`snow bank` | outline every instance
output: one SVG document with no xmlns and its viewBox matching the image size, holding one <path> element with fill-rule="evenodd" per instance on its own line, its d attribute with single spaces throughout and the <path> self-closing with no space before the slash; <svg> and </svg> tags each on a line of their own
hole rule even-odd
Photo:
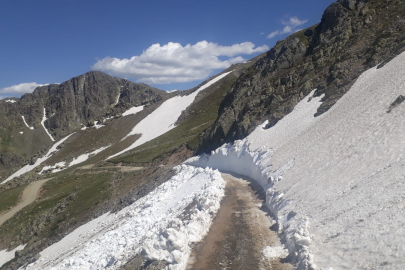
<svg viewBox="0 0 405 270">
<path fill-rule="evenodd" d="M 183 110 L 184 110 L 192 103 L 199 92 L 205 89 L 226 76 L 233 71 L 231 71 L 222 74 L 211 80 L 199 88 L 191 94 L 186 96 L 177 96 L 167 100 L 164 103 L 136 125 L 130 133 L 121 140 L 123 140 L 129 136 L 136 134 L 142 134 L 142 136 L 127 148 L 107 158 L 108 159 L 112 158 L 137 147 L 138 146 L 155 138 L 167 132 L 175 127 L 174 125 Z"/>
<path fill-rule="evenodd" d="M 29 126 L 26 121 L 24 116 L 22 116 L 23 121 L 28 128 L 32 130 L 34 130 L 34 128 Z"/>
<path fill-rule="evenodd" d="M 21 245 L 12 250 L 11 251 L 3 250 L 0 251 L 0 267 L 4 265 L 6 263 L 15 258 L 15 252 L 24 249 L 25 245 Z"/>
<path fill-rule="evenodd" d="M 224 192 L 225 183 L 218 171 L 182 165 L 175 167 L 177 173 L 171 179 L 131 205 L 114 214 L 106 214 L 77 229 L 57 243 L 41 252 L 41 258 L 36 262 L 22 269 L 117 269 L 124 264 L 133 256 L 141 252 L 147 259 L 156 260 L 167 260 L 170 264 L 169 269 L 184 269 L 189 255 L 191 242 L 201 240 L 208 230 L 213 217 L 219 208 Z"/>
<path fill-rule="evenodd" d="M 44 113 L 43 116 L 41 123 L 41 124 L 43 127 L 45 131 L 52 141 L 56 141 L 54 139 L 46 128 L 44 124 L 47 119 L 46 116 L 46 110 L 47 109 L 43 108 Z"/>
<path fill-rule="evenodd" d="M 143 104 L 142 106 L 139 106 L 135 107 L 135 106 L 129 109 L 122 114 L 122 116 L 126 116 L 128 115 L 135 114 L 143 110 L 144 108 Z"/>
<path fill-rule="evenodd" d="M 23 174 L 33 170 L 35 168 L 41 164 L 45 161 L 50 157 L 56 152 L 58 151 L 57 147 L 69 138 L 70 136 L 74 134 L 75 133 L 72 133 L 54 144 L 45 156 L 42 157 L 37 159 L 35 163 L 32 165 L 30 164 L 26 165 L 7 178 L 7 179 L 2 182 L 1 184 L 3 184 L 11 180 L 16 177 L 20 176 Z"/>
<path fill-rule="evenodd" d="M 267 190 L 266 205 L 276 219 L 283 239 L 289 251 L 289 255 L 295 262 L 298 269 L 362 269 L 405 269 L 405 249 L 403 245 L 403 229 L 405 225 L 405 202 L 404 198 L 405 182 L 405 118 L 405 107 L 402 103 L 387 114 L 390 104 L 405 91 L 405 54 L 403 53 L 380 69 L 372 68 L 361 75 L 349 91 L 326 113 L 316 118 L 312 117 L 320 99 L 314 98 L 310 101 L 306 98 L 297 105 L 294 111 L 270 129 L 265 130 L 261 125 L 244 140 L 220 147 L 209 156 L 203 156 L 191 159 L 187 164 L 236 172 L 250 177 L 256 180 Z"/>
</svg>

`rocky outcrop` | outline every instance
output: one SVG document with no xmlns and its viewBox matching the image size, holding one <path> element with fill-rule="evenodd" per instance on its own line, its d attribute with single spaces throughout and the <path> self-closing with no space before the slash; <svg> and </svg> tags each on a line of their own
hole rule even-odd
<svg viewBox="0 0 405 270">
<path fill-rule="evenodd" d="M 137 84 L 124 79 L 112 77 L 104 73 L 97 71 L 92 71 L 71 79 L 59 85 L 54 84 L 36 88 L 33 93 L 24 95 L 18 103 L 19 111 L 21 115 L 26 115 L 26 119 L 29 125 L 39 126 L 43 116 L 43 107 L 46 111 L 46 118 L 45 125 L 53 137 L 58 139 L 67 135 L 77 130 L 81 127 L 89 122 L 99 120 L 100 117 L 115 115 L 132 106 L 149 105 L 163 100 L 168 94 L 164 91 L 159 90 L 144 84 Z"/>
<path fill-rule="evenodd" d="M 260 59 L 250 68 L 240 76 L 227 95 L 221 105 L 217 120 L 205 133 L 203 142 L 198 152 L 206 152 L 214 149 L 224 143 L 243 138 L 253 131 L 259 122 L 269 120 L 268 128 L 275 124 L 293 109 L 296 104 L 313 89 L 317 88 L 316 95 L 326 94 L 316 116 L 326 112 L 350 87 L 361 73 L 373 66 L 382 65 L 396 55 L 405 50 L 405 5 L 404 1 L 362 0 L 340 0 L 327 7 L 320 23 L 309 28 L 293 34 L 284 40 L 279 42 L 267 53 L 266 57 Z"/>
</svg>

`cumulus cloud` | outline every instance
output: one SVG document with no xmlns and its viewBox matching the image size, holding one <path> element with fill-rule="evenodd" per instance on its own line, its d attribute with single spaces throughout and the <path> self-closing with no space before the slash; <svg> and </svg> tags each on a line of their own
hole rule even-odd
<svg viewBox="0 0 405 270">
<path fill-rule="evenodd" d="M 252 42 L 246 42 L 229 46 L 223 46 L 215 43 L 204 41 L 200 41 L 193 45 L 188 44 L 184 46 L 178 43 L 170 42 L 164 45 L 154 44 L 145 50 L 141 55 L 132 57 L 128 59 L 122 59 L 107 57 L 96 62 L 91 69 L 99 70 L 121 76 L 135 78 L 140 82 L 159 84 L 180 83 L 203 79 L 209 76 L 213 70 L 226 68 L 233 64 L 246 61 L 241 55 L 247 55 L 266 51 L 270 48 L 265 45 L 256 48 Z"/>
<path fill-rule="evenodd" d="M 37 87 L 47 85 L 45 84 L 37 84 L 36 82 L 32 82 L 30 83 L 23 83 L 16 85 L 11 86 L 0 89 L 0 93 L 3 94 L 19 95 L 21 94 L 34 92 L 32 91 Z"/>
<path fill-rule="evenodd" d="M 297 17 L 296 16 L 294 17 L 290 17 L 287 21 L 283 20 L 282 19 L 281 24 L 284 25 L 283 29 L 274 31 L 270 33 L 267 37 L 267 39 L 269 39 L 273 38 L 278 35 L 286 34 L 296 32 L 300 30 L 296 28 L 306 23 L 309 20 L 301 20 Z"/>
</svg>

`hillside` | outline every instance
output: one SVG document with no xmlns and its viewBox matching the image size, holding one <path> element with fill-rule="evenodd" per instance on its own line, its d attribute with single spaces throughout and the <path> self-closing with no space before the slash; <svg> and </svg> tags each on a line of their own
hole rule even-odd
<svg viewBox="0 0 405 270">
<path fill-rule="evenodd" d="M 370 68 L 377 65 L 383 66 L 386 62 L 405 50 L 405 5 L 403 1 L 388 1 L 374 0 L 366 1 L 342 0 L 334 3 L 325 10 L 320 23 L 309 28 L 298 32 L 281 41 L 239 78 L 222 102 L 218 119 L 209 129 L 204 136 L 204 140 L 199 152 L 208 152 L 220 146 L 225 142 L 231 142 L 236 139 L 242 139 L 252 132 L 259 123 L 268 120 L 268 127 L 272 126 L 293 110 L 294 106 L 313 89 L 317 89 L 316 95 L 325 94 L 316 115 L 320 115 L 326 111 L 345 94 L 361 73 Z"/>
<path fill-rule="evenodd" d="M 241 196 L 243 191 L 235 192 L 221 173 L 230 173 L 251 182 L 239 186 L 240 190 L 259 196 L 251 206 L 257 211 L 265 211 L 266 224 L 270 224 L 279 245 L 249 248 L 249 258 L 249 265 L 305 270 L 368 269 L 400 269 L 404 267 L 401 228 L 405 225 L 402 218 L 403 176 L 403 118 L 405 27 L 405 5 L 404 1 L 360 0 L 339 0 L 327 8 L 318 24 L 297 32 L 278 42 L 271 50 L 248 61 L 233 65 L 189 90 L 169 93 L 149 86 L 110 76 L 98 71 L 91 71 L 62 83 L 39 87 L 31 94 L 0 101 L 0 175 L 0 222 L 4 222 L 0 227 L 0 269 L 188 269 L 205 235 L 223 242 L 227 255 L 226 265 L 221 262 L 215 266 L 246 270 L 246 264 L 231 259 L 230 244 L 220 235 L 210 235 L 210 227 L 230 190 Z M 248 223 L 253 219 L 246 216 L 240 219 L 236 200 L 233 228 L 238 228 L 238 221 Z M 27 193 L 36 198 L 20 210 Z M 14 215 L 5 219 L 4 214 L 11 210 Z M 267 243 L 258 233 L 254 239 Z M 231 231 L 226 239 L 235 239 Z"/>
</svg>

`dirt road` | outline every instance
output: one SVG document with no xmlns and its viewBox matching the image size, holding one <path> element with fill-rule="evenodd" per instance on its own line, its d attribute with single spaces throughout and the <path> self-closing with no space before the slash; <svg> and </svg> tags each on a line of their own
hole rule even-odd
<svg viewBox="0 0 405 270">
<path fill-rule="evenodd" d="M 187 269 L 204 269 L 208 270 L 217 269 L 264 269 L 262 270 L 275 269 L 282 270 L 293 269 L 291 265 L 280 262 L 280 257 L 266 258 L 263 254 L 263 250 L 266 246 L 281 247 L 278 236 L 275 232 L 270 230 L 272 223 L 266 212 L 261 210 L 264 198 L 264 193 L 262 189 L 247 181 L 227 174 L 221 174 L 227 183 L 225 196 L 221 203 L 221 207 L 215 218 L 208 234 L 203 241 L 194 248 L 189 264 Z"/>
<path fill-rule="evenodd" d="M 40 189 L 44 183 L 53 178 L 49 178 L 30 183 L 24 190 L 23 192 L 21 201 L 15 206 L 8 211 L 1 215 L 0 216 L 0 226 L 5 222 L 12 217 L 19 211 L 26 206 L 32 203 L 36 200 L 39 195 Z"/>
</svg>

